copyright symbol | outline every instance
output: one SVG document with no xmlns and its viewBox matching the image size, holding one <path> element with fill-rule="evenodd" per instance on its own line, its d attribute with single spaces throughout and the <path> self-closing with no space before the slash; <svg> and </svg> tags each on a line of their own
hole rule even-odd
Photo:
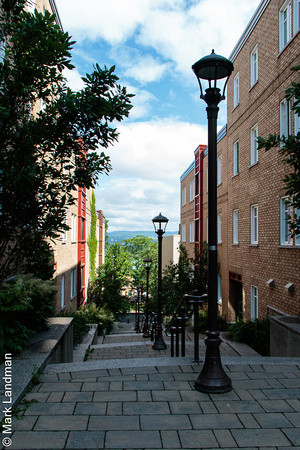
<svg viewBox="0 0 300 450">
<path fill-rule="evenodd" d="M 7 437 L 6 437 L 2 439 L 2 444 L 6 447 L 7 447 L 11 446 L 12 442 L 11 438 Z"/>
</svg>

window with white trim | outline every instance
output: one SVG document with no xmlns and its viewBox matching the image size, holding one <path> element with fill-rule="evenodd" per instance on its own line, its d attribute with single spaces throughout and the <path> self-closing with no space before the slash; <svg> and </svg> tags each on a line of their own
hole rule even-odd
<svg viewBox="0 0 300 450">
<path fill-rule="evenodd" d="M 233 211 L 233 242 L 234 244 L 238 244 L 239 240 L 239 210 L 237 209 Z"/>
<path fill-rule="evenodd" d="M 233 145 L 233 176 L 237 175 L 239 172 L 239 141 L 236 141 Z"/>
<path fill-rule="evenodd" d="M 61 280 L 61 309 L 64 309 L 65 305 L 65 275 L 62 275 Z"/>
<path fill-rule="evenodd" d="M 222 156 L 221 154 L 218 158 L 218 185 L 222 184 Z"/>
<path fill-rule="evenodd" d="M 294 118 L 294 134 L 297 135 L 300 130 L 300 121 L 299 116 L 295 111 Z"/>
<path fill-rule="evenodd" d="M 258 80 L 258 47 L 256 44 L 256 46 L 252 51 L 250 57 L 250 74 L 251 88 Z"/>
<path fill-rule="evenodd" d="M 258 125 L 255 125 L 251 130 L 251 138 L 250 136 L 251 142 L 251 165 L 253 165 L 257 163 L 258 161 L 258 145 L 257 141 L 258 135 Z"/>
<path fill-rule="evenodd" d="M 280 199 L 280 244 L 283 245 L 291 245 L 292 243 L 290 226 L 288 220 L 290 218 L 291 214 L 291 206 L 289 202 L 289 197 L 284 197 Z"/>
<path fill-rule="evenodd" d="M 76 241 L 77 243 L 77 225 L 76 227 L 77 221 L 77 217 L 76 215 L 72 213 L 71 216 L 71 242 L 75 243 Z"/>
<path fill-rule="evenodd" d="M 217 231 L 218 243 L 222 243 L 222 214 L 219 214 L 218 216 Z"/>
<path fill-rule="evenodd" d="M 250 311 L 251 316 L 251 320 L 254 320 L 258 318 L 258 287 L 251 285 L 250 290 L 251 288 L 251 313 Z"/>
<path fill-rule="evenodd" d="M 251 226 L 250 224 L 251 230 L 251 244 L 258 244 L 258 205 L 252 205 L 251 208 Z"/>
<path fill-rule="evenodd" d="M 77 271 L 75 267 L 72 271 L 71 269 L 71 298 L 72 298 L 76 295 L 77 291 Z"/>
<path fill-rule="evenodd" d="M 286 46 L 291 39 L 291 2 L 287 0 L 282 7 L 279 12 L 279 50 L 282 51 Z"/>
<path fill-rule="evenodd" d="M 182 207 L 186 205 L 186 187 L 183 187 L 182 190 Z"/>
<path fill-rule="evenodd" d="M 280 104 L 280 136 L 284 136 L 287 137 L 292 134 L 292 108 L 291 101 L 284 99 Z"/>
<path fill-rule="evenodd" d="M 294 9 L 293 13 L 294 21 L 294 34 L 298 33 L 297 32 L 300 28 L 300 0 L 294 0 Z"/>
<path fill-rule="evenodd" d="M 181 242 L 186 242 L 186 224 L 182 224 L 181 227 Z"/>
<path fill-rule="evenodd" d="M 233 86 L 233 106 L 234 108 L 238 106 L 239 102 L 239 73 L 236 73 L 238 74 L 234 77 Z"/>
<path fill-rule="evenodd" d="M 194 179 L 191 183 L 190 181 L 190 201 L 191 203 L 194 199 L 195 195 L 195 181 Z"/>
<path fill-rule="evenodd" d="M 194 221 L 190 222 L 190 243 L 193 243 L 195 239 L 194 240 L 194 236 L 195 232 L 194 234 L 195 229 L 194 225 Z"/>
</svg>

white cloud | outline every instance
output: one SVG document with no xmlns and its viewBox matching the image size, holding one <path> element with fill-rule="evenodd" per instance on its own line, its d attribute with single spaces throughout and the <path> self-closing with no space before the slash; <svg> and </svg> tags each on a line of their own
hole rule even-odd
<svg viewBox="0 0 300 450">
<path fill-rule="evenodd" d="M 68 86 L 73 90 L 76 91 L 81 89 L 84 87 L 84 83 L 78 70 L 76 68 L 72 70 L 66 69 L 65 69 L 63 74 L 67 81 Z"/>
<path fill-rule="evenodd" d="M 135 229 L 140 230 L 151 229 L 151 219 L 160 212 L 170 218 L 169 230 L 177 231 L 179 221 L 180 177 L 193 160 L 196 147 L 207 142 L 207 131 L 205 127 L 182 122 L 177 122 L 169 119 L 144 123 L 131 123 L 117 127 L 120 133 L 119 142 L 109 150 L 113 169 L 108 177 L 101 177 L 96 191 L 97 205 L 111 222 L 110 230 Z"/>
<path fill-rule="evenodd" d="M 124 74 L 125 76 L 133 78 L 142 84 L 159 81 L 170 67 L 171 67 L 171 63 L 161 63 L 156 60 L 150 55 L 146 55 L 145 57 L 140 57 L 126 70 Z"/>
</svg>

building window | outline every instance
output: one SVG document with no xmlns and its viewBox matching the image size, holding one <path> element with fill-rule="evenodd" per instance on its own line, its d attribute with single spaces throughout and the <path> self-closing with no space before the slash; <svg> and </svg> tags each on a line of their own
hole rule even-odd
<svg viewBox="0 0 300 450">
<path fill-rule="evenodd" d="M 81 218 L 81 241 L 85 241 L 85 219 L 83 218 Z"/>
<path fill-rule="evenodd" d="M 233 211 L 233 242 L 234 244 L 238 244 L 239 240 L 239 211 L 238 209 Z"/>
<path fill-rule="evenodd" d="M 0 31 L 0 61 L 2 61 L 3 60 L 5 56 L 6 40 L 5 36 L 3 36 L 1 30 Z"/>
<path fill-rule="evenodd" d="M 254 320 L 258 318 L 258 288 L 255 286 L 251 285 L 251 320 Z"/>
<path fill-rule="evenodd" d="M 72 270 L 71 271 L 71 298 L 72 298 L 76 295 L 77 291 L 76 287 L 77 285 L 77 272 L 76 268 Z"/>
<path fill-rule="evenodd" d="M 255 125 L 251 130 L 251 165 L 253 165 L 257 163 L 258 161 L 258 145 L 257 141 L 258 135 L 258 125 Z"/>
<path fill-rule="evenodd" d="M 289 0 L 288 2 L 284 3 L 283 7 L 280 9 L 279 14 L 279 50 L 282 51 L 291 39 L 291 4 Z"/>
<path fill-rule="evenodd" d="M 195 241 L 198 242 L 200 241 L 200 227 L 199 220 L 196 220 L 195 223 Z"/>
<path fill-rule="evenodd" d="M 299 116 L 295 111 L 294 118 L 294 134 L 297 135 L 300 130 L 300 123 Z"/>
<path fill-rule="evenodd" d="M 294 34 L 298 33 L 297 32 L 300 28 L 300 0 L 294 0 L 294 9 L 293 13 L 294 17 Z"/>
<path fill-rule="evenodd" d="M 29 13 L 33 14 L 36 7 L 36 2 L 33 0 L 28 0 L 27 4 L 27 8 L 28 12 L 31 12 Z"/>
<path fill-rule="evenodd" d="M 290 245 L 292 244 L 290 227 L 289 224 L 288 219 L 290 218 L 291 214 L 291 208 L 288 197 L 283 197 L 280 201 L 280 241 L 281 245 Z"/>
<path fill-rule="evenodd" d="M 64 309 L 65 305 L 65 275 L 62 275 L 61 282 L 61 309 Z"/>
<path fill-rule="evenodd" d="M 190 243 L 193 243 L 194 241 L 194 222 L 190 222 Z"/>
<path fill-rule="evenodd" d="M 236 141 L 233 146 L 233 176 L 237 175 L 239 172 L 239 141 Z"/>
<path fill-rule="evenodd" d="M 186 224 L 182 224 L 181 229 L 181 240 L 182 242 L 186 242 Z"/>
<path fill-rule="evenodd" d="M 222 155 L 218 157 L 218 185 L 222 184 Z"/>
<path fill-rule="evenodd" d="M 75 243 L 76 241 L 77 243 L 77 227 L 76 225 L 77 221 L 77 217 L 76 215 L 72 213 L 71 216 L 71 242 Z"/>
<path fill-rule="evenodd" d="M 289 100 L 285 99 L 280 104 L 280 135 L 283 136 L 287 137 L 292 134 L 292 114 L 291 103 Z"/>
<path fill-rule="evenodd" d="M 250 64 L 251 70 L 250 68 L 251 74 L 250 73 L 251 82 L 251 88 L 258 80 L 258 48 L 257 46 L 252 50 L 250 58 Z"/>
<path fill-rule="evenodd" d="M 182 207 L 186 205 L 186 187 L 183 187 L 182 190 Z"/>
<path fill-rule="evenodd" d="M 190 201 L 191 203 L 194 199 L 195 195 L 195 181 L 194 179 L 191 183 L 190 181 Z"/>
<path fill-rule="evenodd" d="M 233 106 L 234 108 L 238 106 L 239 102 L 239 73 L 235 76 L 233 84 Z"/>
<path fill-rule="evenodd" d="M 217 223 L 218 228 L 217 229 L 218 243 L 222 243 L 222 214 L 219 214 L 218 217 L 218 225 Z"/>
<path fill-rule="evenodd" d="M 258 244 L 258 205 L 254 205 L 252 206 L 251 207 L 251 244 Z"/>
<path fill-rule="evenodd" d="M 217 284 L 218 282 L 217 291 L 217 296 L 218 304 L 222 305 L 222 276 L 219 272 L 218 274 L 218 275 Z"/>
<path fill-rule="evenodd" d="M 195 191 L 195 195 L 198 195 L 200 190 L 199 187 L 199 173 L 197 173 L 195 177 L 195 185 L 194 187 Z"/>
</svg>

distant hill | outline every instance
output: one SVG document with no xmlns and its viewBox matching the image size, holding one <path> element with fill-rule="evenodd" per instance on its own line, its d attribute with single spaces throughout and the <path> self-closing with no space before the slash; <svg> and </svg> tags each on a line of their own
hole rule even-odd
<svg viewBox="0 0 300 450">
<path fill-rule="evenodd" d="M 157 236 L 154 231 L 120 231 L 108 232 L 108 242 L 111 244 L 118 242 L 121 242 L 126 239 L 130 239 L 135 237 L 139 235 L 141 236 L 145 236 L 156 240 Z M 170 235 L 179 234 L 176 232 L 168 231 L 164 234 L 166 235 Z"/>
</svg>

